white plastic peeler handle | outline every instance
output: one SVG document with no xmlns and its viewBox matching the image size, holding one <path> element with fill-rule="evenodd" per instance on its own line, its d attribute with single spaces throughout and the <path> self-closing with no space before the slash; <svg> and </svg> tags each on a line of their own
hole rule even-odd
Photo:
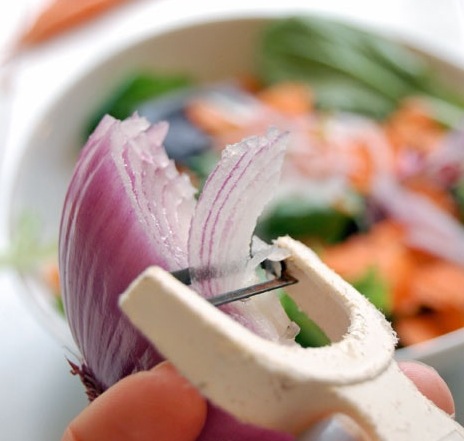
<svg viewBox="0 0 464 441">
<path fill-rule="evenodd" d="M 205 396 L 243 421 L 266 427 L 299 435 L 318 419 L 335 412 L 345 413 L 356 421 L 374 441 L 464 441 L 464 429 L 419 392 L 410 380 L 402 374 L 393 358 L 396 340 L 388 322 L 366 299 L 324 265 L 311 250 L 300 243 L 288 238 L 280 238 L 278 244 L 292 252 L 287 262 L 290 273 L 300 281 L 287 291 L 301 308 L 320 325 L 333 342 L 329 347 L 306 349 L 297 346 L 285 346 L 262 339 L 240 325 L 160 268 L 150 268 L 135 281 L 121 298 L 121 307 L 131 320 L 156 346 Z"/>
</svg>

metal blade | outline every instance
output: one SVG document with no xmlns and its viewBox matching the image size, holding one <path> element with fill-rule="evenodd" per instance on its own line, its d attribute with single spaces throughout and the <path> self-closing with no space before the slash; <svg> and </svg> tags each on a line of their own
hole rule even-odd
<svg viewBox="0 0 464 441">
<path fill-rule="evenodd" d="M 216 307 L 240 300 L 243 300 L 256 295 L 294 284 L 299 281 L 286 272 L 285 262 L 280 262 L 281 267 L 280 272 L 280 276 L 277 276 L 272 279 L 250 286 L 220 294 L 207 300 Z M 191 284 L 190 268 L 186 268 L 170 273 L 178 280 L 187 285 Z M 264 261 L 262 265 L 267 271 L 269 273 L 275 275 L 275 273 L 272 269 L 276 263 Z"/>
</svg>

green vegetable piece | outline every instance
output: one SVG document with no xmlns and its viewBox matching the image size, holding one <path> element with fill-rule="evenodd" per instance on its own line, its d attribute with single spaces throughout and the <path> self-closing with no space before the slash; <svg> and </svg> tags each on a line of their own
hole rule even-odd
<svg viewBox="0 0 464 441">
<path fill-rule="evenodd" d="M 453 189 L 452 191 L 452 195 L 456 203 L 458 208 L 458 212 L 460 221 L 464 224 L 464 179 L 463 177 L 456 185 Z"/>
<path fill-rule="evenodd" d="M 62 297 L 59 295 L 57 295 L 55 299 L 55 307 L 59 314 L 61 314 L 64 318 L 66 314 L 65 312 L 65 309 Z"/>
<path fill-rule="evenodd" d="M 464 114 L 464 95 L 450 88 L 443 82 L 427 59 L 408 49 L 400 43 L 384 37 L 332 19 L 314 16 L 278 20 L 270 25 L 264 35 L 257 56 L 259 73 L 265 83 L 271 84 L 276 82 L 293 80 L 306 82 L 314 89 L 317 106 L 323 109 L 348 111 L 362 114 L 382 120 L 397 108 L 400 101 L 406 97 L 420 95 L 434 98 L 436 103 L 441 103 L 438 110 L 440 121 L 450 127 L 456 120 L 456 114 Z"/>
<path fill-rule="evenodd" d="M 136 72 L 127 77 L 101 106 L 90 119 L 84 134 L 86 138 L 92 133 L 104 115 L 109 114 L 118 119 L 125 119 L 134 113 L 141 104 L 149 100 L 178 89 L 190 86 L 192 82 L 189 78 L 183 75 L 164 75 L 148 72 Z"/>
<path fill-rule="evenodd" d="M 197 155 L 192 155 L 185 161 L 186 165 L 196 176 L 199 180 L 198 187 L 200 191 L 204 183 L 214 168 L 220 158 L 220 154 L 212 150 L 207 150 Z"/>
<path fill-rule="evenodd" d="M 281 303 L 285 311 L 290 319 L 300 326 L 300 331 L 295 340 L 303 347 L 318 347 L 326 345 L 330 343 L 329 339 L 316 323 L 300 310 L 298 306 L 286 293 L 281 294 Z M 391 300 L 389 295 L 390 291 L 387 284 L 380 276 L 376 268 L 370 268 L 361 278 L 351 283 L 353 287 L 367 298 L 381 311 L 388 317 L 391 316 L 392 309 Z"/>
<path fill-rule="evenodd" d="M 39 219 L 31 213 L 23 213 L 18 219 L 16 223 L 17 227 L 12 235 L 9 247 L 0 254 L 0 268 L 5 267 L 11 267 L 21 271 L 30 271 L 36 268 L 45 261 L 54 258 L 57 252 L 57 243 L 44 243 L 41 237 L 41 223 Z"/>
<path fill-rule="evenodd" d="M 265 240 L 271 240 L 283 235 L 287 235 L 299 239 L 315 239 L 327 243 L 334 243 L 339 242 L 358 229 L 355 219 L 350 215 L 328 206 L 317 206 L 306 199 L 302 198 L 293 198 L 281 201 L 258 223 L 256 234 Z"/>
<path fill-rule="evenodd" d="M 293 300 L 293 299 L 286 294 L 282 294 L 281 299 L 281 303 L 288 317 L 300 327 L 300 331 L 296 337 L 295 341 L 303 347 L 321 347 L 330 344 L 330 341 L 326 335 L 315 322 L 299 309 L 298 305 Z"/>
<path fill-rule="evenodd" d="M 371 303 L 387 316 L 387 317 L 391 315 L 392 309 L 391 299 L 388 284 L 380 275 L 378 270 L 374 267 L 368 269 L 366 273 L 359 279 L 351 282 L 354 288 L 358 290 L 362 294 L 371 301 Z"/>
</svg>

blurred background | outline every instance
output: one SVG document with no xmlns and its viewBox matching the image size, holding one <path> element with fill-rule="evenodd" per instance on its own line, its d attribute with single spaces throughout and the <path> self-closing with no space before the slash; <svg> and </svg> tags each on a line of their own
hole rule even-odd
<svg viewBox="0 0 464 441">
<path fill-rule="evenodd" d="M 22 144 L 30 128 L 48 105 L 90 64 L 108 50 L 144 33 L 152 26 L 176 17 L 176 10 L 169 5 L 169 0 L 136 0 L 124 2 L 100 15 L 29 50 L 15 52 L 15 44 L 34 22 L 42 9 L 48 5 L 48 0 L 16 0 L 16 2 L 0 2 L 0 159 L 1 172 L 0 201 L 0 251 L 7 243 L 6 204 L 14 165 L 21 155 Z M 58 440 L 66 425 L 87 403 L 80 382 L 70 374 L 66 358 L 69 352 L 55 336 L 37 320 L 32 309 L 25 299 L 14 273 L 6 268 L 0 268 L 0 438 L 6 441 L 43 441 Z M 304 0 L 309 9 L 332 12 L 337 15 L 353 17 L 380 27 L 387 26 L 395 28 L 439 52 L 454 63 L 464 68 L 464 2 L 460 0 L 396 0 L 374 2 L 367 0 L 323 0 Z M 202 2 L 185 1 L 185 15 L 191 7 L 192 13 L 211 8 L 222 8 Z M 233 4 L 243 6 L 249 3 L 237 0 Z"/>
</svg>

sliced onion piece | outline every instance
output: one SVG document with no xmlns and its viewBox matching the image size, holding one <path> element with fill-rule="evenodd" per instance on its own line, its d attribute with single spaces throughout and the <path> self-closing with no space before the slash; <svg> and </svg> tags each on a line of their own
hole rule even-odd
<svg viewBox="0 0 464 441">
<path fill-rule="evenodd" d="M 460 127 L 450 133 L 445 139 L 440 149 L 433 150 L 427 158 L 426 169 L 432 179 L 447 187 L 454 185 L 460 180 L 464 178 L 464 122 Z"/>
<path fill-rule="evenodd" d="M 219 163 L 207 180 L 198 201 L 191 227 L 189 243 L 189 264 L 192 270 L 193 287 L 204 296 L 209 297 L 243 287 L 255 282 L 255 268 L 250 268 L 249 264 L 251 257 L 251 239 L 259 216 L 276 191 L 278 185 L 288 138 L 287 134 L 274 129 L 269 131 L 265 137 L 254 136 L 226 148 L 223 152 Z M 222 307 L 225 312 L 256 333 L 271 340 L 293 342 L 298 329 L 287 317 L 275 293 L 271 292 L 251 299 Z"/>
<path fill-rule="evenodd" d="M 464 229 L 458 221 L 423 196 L 399 186 L 391 177 L 384 176 L 378 178 L 373 185 L 372 194 L 376 201 L 387 210 L 388 214 L 400 222 L 406 229 L 406 241 L 412 246 L 459 265 L 464 265 Z"/>
</svg>

